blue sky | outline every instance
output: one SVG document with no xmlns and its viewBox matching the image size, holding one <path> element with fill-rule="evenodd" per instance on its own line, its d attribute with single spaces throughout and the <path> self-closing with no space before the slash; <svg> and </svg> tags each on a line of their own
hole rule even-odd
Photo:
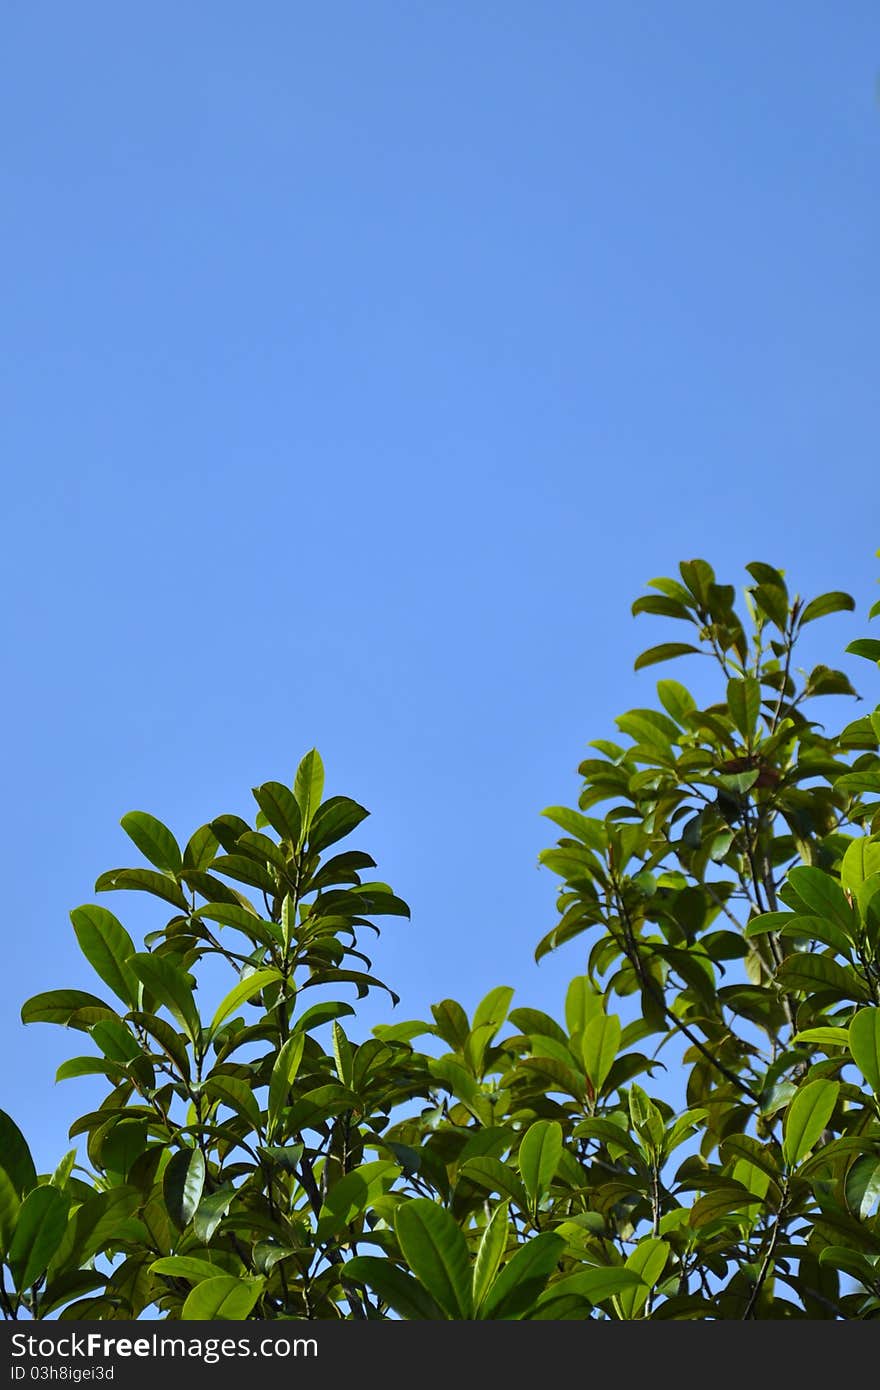
<svg viewBox="0 0 880 1390">
<path fill-rule="evenodd" d="M 587 740 L 613 734 L 613 715 L 650 700 L 659 670 L 632 674 L 634 655 L 667 633 L 661 620 L 630 620 L 628 607 L 648 579 L 697 554 L 738 585 L 753 558 L 784 566 L 799 592 L 850 589 L 860 610 L 815 626 L 816 655 L 832 664 L 864 626 L 877 574 L 878 306 L 880 17 L 867 0 L 735 4 L 406 2 L 181 6 L 158 0 L 145 9 L 92 0 L 76 6 L 10 3 L 1 21 L 4 299 L 0 376 L 5 532 L 2 558 L 5 904 L 1 1103 L 25 1129 L 44 1167 L 64 1152 L 68 1123 L 90 1105 L 90 1082 L 52 1083 L 57 1062 L 81 1049 L 72 1034 L 17 1022 L 21 1001 L 50 985 L 89 986 L 68 918 L 104 869 L 135 861 L 118 818 L 134 807 L 160 815 L 181 837 L 221 810 L 248 813 L 251 785 L 291 777 L 300 754 L 316 743 L 327 765 L 328 791 L 354 795 L 374 812 L 358 840 L 413 908 L 412 925 L 390 922 L 374 964 L 403 996 L 397 1017 L 425 1016 L 431 1001 L 453 994 L 470 1007 L 495 983 L 516 985 L 518 1002 L 555 1010 L 584 955 L 576 944 L 536 968 L 532 948 L 553 921 L 555 884 L 536 856 L 554 837 L 541 807 L 575 800 Z M 136 933 L 156 924 L 122 894 L 102 898 Z M 874 704 L 880 695 L 865 663 L 841 658 Z"/>
</svg>

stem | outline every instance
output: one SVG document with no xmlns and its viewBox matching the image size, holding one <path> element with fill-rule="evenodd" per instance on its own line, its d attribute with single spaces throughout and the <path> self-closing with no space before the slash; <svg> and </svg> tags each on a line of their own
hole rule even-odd
<svg viewBox="0 0 880 1390">
<path fill-rule="evenodd" d="M 661 1008 L 667 1020 L 682 1033 L 710 1064 L 731 1083 L 746 1093 L 757 1104 L 760 1095 L 739 1076 L 720 1062 L 694 1033 L 672 1010 L 667 1004 L 662 989 L 644 968 L 632 928 L 628 910 L 616 883 L 615 894 L 627 943 L 621 947 L 635 970 L 640 983 L 644 989 L 650 992 Z"/>
<path fill-rule="evenodd" d="M 789 1179 L 785 1178 L 782 1189 L 782 1199 L 772 1229 L 770 1237 L 755 1284 L 743 1315 L 743 1320 L 749 1320 L 755 1318 L 755 1310 L 760 1294 L 769 1272 L 770 1267 L 781 1232 L 782 1220 L 787 1208 L 789 1187 Z"/>
</svg>

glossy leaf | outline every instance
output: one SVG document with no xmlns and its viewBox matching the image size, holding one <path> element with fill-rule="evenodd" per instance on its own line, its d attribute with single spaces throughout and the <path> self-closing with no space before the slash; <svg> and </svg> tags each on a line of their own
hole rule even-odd
<svg viewBox="0 0 880 1390">
<path fill-rule="evenodd" d="M 458 1225 L 444 1208 L 427 1199 L 416 1198 L 402 1204 L 396 1212 L 395 1229 L 399 1243 L 410 1268 L 448 1317 L 454 1319 L 469 1319 L 472 1314 L 472 1294 L 470 1264 L 467 1245 Z"/>
<path fill-rule="evenodd" d="M 11 1116 L 0 1109 L 0 1163 L 18 1195 L 23 1196 L 35 1186 L 37 1179 L 36 1171 L 29 1147 L 21 1131 Z"/>
<path fill-rule="evenodd" d="M 171 1218 L 180 1229 L 185 1228 L 191 1220 L 201 1200 L 205 1184 L 206 1168 L 204 1156 L 199 1148 L 184 1148 L 176 1152 L 169 1161 L 163 1176 L 163 1195 Z"/>
<path fill-rule="evenodd" d="M 249 1001 L 265 987 L 274 983 L 283 978 L 278 969 L 271 968 L 252 972 L 237 983 L 221 1002 L 215 1013 L 207 1033 L 212 1037 L 222 1025 L 240 1006 Z"/>
<path fill-rule="evenodd" d="M 801 625 L 832 613 L 842 611 L 853 611 L 855 607 L 854 599 L 847 593 L 838 591 L 833 591 L 821 595 L 810 601 L 804 608 L 800 616 Z"/>
<path fill-rule="evenodd" d="M 646 1303 L 649 1293 L 657 1284 L 666 1266 L 670 1253 L 670 1246 L 662 1239 L 650 1237 L 642 1240 L 627 1258 L 625 1267 L 639 1276 L 642 1281 L 642 1285 L 633 1285 L 621 1291 L 617 1298 L 622 1317 L 628 1320 L 637 1317 Z"/>
<path fill-rule="evenodd" d="M 509 1236 L 509 1203 L 503 1200 L 496 1208 L 486 1226 L 478 1247 L 472 1275 L 472 1305 L 475 1312 L 475 1316 L 479 1317 L 481 1306 L 495 1278 L 497 1271 L 506 1249 Z"/>
<path fill-rule="evenodd" d="M 305 1033 L 300 1033 L 290 1036 L 279 1052 L 273 1065 L 270 1081 L 268 1103 L 268 1132 L 270 1139 L 275 1130 L 283 1107 L 288 1104 L 289 1092 L 298 1071 L 302 1058 L 305 1042 Z"/>
<path fill-rule="evenodd" d="M 700 649 L 690 644 L 674 642 L 670 642 L 657 645 L 641 653 L 634 663 L 634 671 L 687 654 L 699 654 Z"/>
<path fill-rule="evenodd" d="M 294 848 L 299 844 L 302 830 L 302 818 L 300 808 L 296 798 L 289 788 L 279 782 L 271 781 L 253 789 L 253 794 L 268 822 L 284 840 L 288 841 Z"/>
<path fill-rule="evenodd" d="M 123 816 L 120 822 L 123 828 L 137 847 L 152 864 L 161 871 L 174 875 L 182 868 L 182 855 L 174 835 L 163 823 L 150 814 L 142 811 L 133 811 Z"/>
<path fill-rule="evenodd" d="M 582 1055 L 585 1070 L 597 1095 L 601 1092 L 604 1083 L 616 1059 L 620 1044 L 621 1030 L 620 1018 L 615 1015 L 598 1014 L 587 1023 L 582 1036 Z"/>
<path fill-rule="evenodd" d="M 90 904 L 75 909 L 69 914 L 81 950 L 98 975 L 111 990 L 130 1007 L 136 1007 L 138 982 L 128 965 L 128 960 L 135 952 L 134 945 L 127 931 L 112 913 L 100 906 Z"/>
<path fill-rule="evenodd" d="M 301 815 L 301 835 L 308 836 L 313 819 L 322 799 L 324 784 L 324 767 L 317 749 L 312 748 L 302 759 L 297 769 L 294 785 L 294 796 Z"/>
<path fill-rule="evenodd" d="M 550 1275 L 556 1267 L 565 1249 L 565 1240 L 555 1232 L 544 1232 L 521 1245 L 496 1278 L 482 1304 L 480 1318 L 487 1320 L 515 1320 L 521 1318 L 533 1305 L 543 1290 Z"/>
<path fill-rule="evenodd" d="M 533 1207 L 537 1205 L 549 1190 L 560 1161 L 563 1147 L 562 1126 L 556 1121 L 538 1120 L 531 1125 L 524 1135 L 520 1145 L 518 1159 L 521 1176 Z"/>
<path fill-rule="evenodd" d="M 851 1021 L 848 1031 L 849 1047 L 855 1063 L 866 1079 L 875 1096 L 880 1096 L 880 1009 L 873 1006 L 860 1010 Z"/>
<path fill-rule="evenodd" d="M 21 1205 L 13 1234 L 8 1247 L 7 1261 L 16 1290 L 20 1292 L 31 1287 L 44 1272 L 60 1244 L 67 1226 L 69 1200 L 57 1188 L 48 1185 L 35 1187 L 28 1193 Z"/>
<path fill-rule="evenodd" d="M 820 1137 L 830 1118 L 836 1105 L 840 1089 L 839 1083 L 820 1079 L 800 1086 L 787 1110 L 784 1123 L 783 1156 L 789 1167 L 794 1167 L 808 1154 Z"/>
<path fill-rule="evenodd" d="M 129 965 L 137 977 L 160 1003 L 165 1006 L 187 1034 L 191 1041 L 196 1042 L 200 1037 L 201 1025 L 192 990 L 185 973 L 168 958 L 154 954 L 136 953 L 130 958 Z"/>
<path fill-rule="evenodd" d="M 121 868 L 108 871 L 100 876 L 95 884 L 95 891 L 128 890 L 145 891 L 171 904 L 185 913 L 188 908 L 188 903 L 182 891 L 175 881 L 164 874 L 153 870 L 130 868 Z"/>
<path fill-rule="evenodd" d="M 184 1320 L 210 1321 L 247 1319 L 260 1296 L 265 1282 L 263 1278 L 240 1279 L 230 1275 L 217 1275 L 196 1285 L 185 1300 L 180 1316 Z"/>
<path fill-rule="evenodd" d="M 101 999 L 89 993 L 77 990 L 61 989 L 50 991 L 33 996 L 22 1006 L 21 1015 L 23 1023 L 46 1022 L 76 1027 L 87 1032 L 92 1023 L 77 1023 L 75 1017 L 81 1011 L 87 1009 L 97 1009 L 106 1013 L 114 1012 Z"/>
<path fill-rule="evenodd" d="M 403 1320 L 440 1320 L 447 1316 L 421 1284 L 412 1276 L 387 1259 L 358 1255 L 346 1263 L 346 1276 L 353 1282 L 365 1284 Z"/>
<path fill-rule="evenodd" d="M 0 1166 L 0 1266 L 3 1263 L 16 1222 L 21 1204 L 20 1198 L 14 1183 L 4 1167 Z"/>
</svg>

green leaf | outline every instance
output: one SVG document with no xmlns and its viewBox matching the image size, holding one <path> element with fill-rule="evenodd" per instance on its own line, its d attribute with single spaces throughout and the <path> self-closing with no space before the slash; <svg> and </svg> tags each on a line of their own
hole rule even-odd
<svg viewBox="0 0 880 1390">
<path fill-rule="evenodd" d="M 845 648 L 846 652 L 877 662 L 880 661 L 880 640 L 874 639 L 856 639 Z"/>
<path fill-rule="evenodd" d="M 531 1125 L 524 1135 L 520 1145 L 518 1159 L 520 1172 L 534 1210 L 549 1190 L 561 1158 L 563 1146 L 562 1127 L 557 1121 L 538 1120 Z"/>
<path fill-rule="evenodd" d="M 657 682 L 657 689 L 658 697 L 668 713 L 681 727 L 686 728 L 686 716 L 696 710 L 696 703 L 687 688 L 677 681 L 670 679 L 662 679 Z"/>
<path fill-rule="evenodd" d="M 541 814 L 597 853 L 603 853 L 607 845 L 607 834 L 601 820 L 587 817 L 575 810 L 560 806 L 550 806 L 543 810 Z"/>
<path fill-rule="evenodd" d="M 302 824 L 301 836 L 307 837 L 314 817 L 321 803 L 324 785 L 324 770 L 322 761 L 317 749 L 313 748 L 301 760 L 296 773 L 294 785 L 294 796 L 300 811 Z"/>
<path fill-rule="evenodd" d="M 827 957 L 803 952 L 794 952 L 783 961 L 775 976 L 776 983 L 786 992 L 796 990 L 809 995 L 828 990 L 839 998 L 859 1002 L 867 997 L 867 990 L 862 981 L 850 967 L 842 967 Z"/>
<path fill-rule="evenodd" d="M 809 1153 L 823 1132 L 835 1108 L 840 1088 L 839 1083 L 822 1079 L 800 1086 L 787 1110 L 784 1123 L 783 1156 L 788 1167 L 794 1167 Z"/>
<path fill-rule="evenodd" d="M 210 1260 L 187 1256 L 166 1256 L 153 1261 L 148 1268 L 152 1274 L 163 1274 L 173 1278 L 181 1278 L 195 1284 L 217 1276 L 221 1271 Z"/>
<path fill-rule="evenodd" d="M 29 1147 L 22 1133 L 12 1118 L 4 1111 L 0 1109 L 0 1161 L 17 1194 L 22 1197 L 36 1185 L 37 1175 Z"/>
<path fill-rule="evenodd" d="M 254 943 L 271 948 L 279 943 L 279 930 L 277 925 L 271 921 L 260 917 L 239 904 L 215 903 L 207 903 L 190 914 L 195 919 L 207 918 L 224 926 L 230 926 L 240 931 Z"/>
<path fill-rule="evenodd" d="M 620 1044 L 621 1028 L 619 1016 L 598 1014 L 587 1023 L 582 1036 L 582 1054 L 585 1070 L 598 1097 L 616 1058 Z"/>
<path fill-rule="evenodd" d="M 295 848 L 299 845 L 302 831 L 302 818 L 299 806 L 295 797 L 289 788 L 278 782 L 271 781 L 253 789 L 253 794 L 267 821 L 283 839 L 287 841 Z"/>
<path fill-rule="evenodd" d="M 624 1290 L 644 1288 L 643 1279 L 635 1270 L 622 1265 L 586 1269 L 568 1276 L 550 1285 L 538 1300 L 537 1308 L 547 1307 L 558 1300 L 574 1295 L 594 1305 L 601 1303 Z"/>
<path fill-rule="evenodd" d="M 845 1183 L 845 1195 L 847 1204 L 851 1212 L 860 1220 L 867 1220 L 880 1196 L 880 1160 L 874 1155 L 865 1155 L 856 1159 L 847 1172 Z"/>
<path fill-rule="evenodd" d="M 140 811 L 133 811 L 123 816 L 120 823 L 123 828 L 137 847 L 152 864 L 161 871 L 174 875 L 182 868 L 183 861 L 180 849 L 172 832 L 160 821 L 148 813 Z"/>
<path fill-rule="evenodd" d="M 787 882 L 811 912 L 818 916 L 828 916 L 852 938 L 856 919 L 853 911 L 840 884 L 822 869 L 810 866 L 798 866 L 789 871 Z"/>
<path fill-rule="evenodd" d="M 206 1172 L 205 1158 L 199 1148 L 184 1148 L 175 1153 L 166 1166 L 163 1177 L 163 1194 L 168 1211 L 175 1224 L 182 1230 L 188 1225 L 200 1203 L 204 1188 Z"/>
<path fill-rule="evenodd" d="M 297 1074 L 302 1058 L 305 1042 L 305 1034 L 301 1032 L 290 1036 L 279 1052 L 273 1065 L 269 1088 L 267 1137 L 272 1137 L 283 1108 L 288 1104 L 290 1088 Z"/>
<path fill-rule="evenodd" d="M 783 585 L 775 583 L 760 583 L 752 592 L 754 600 L 758 608 L 775 623 L 781 632 L 785 631 L 788 619 L 788 603 L 786 591 Z"/>
<path fill-rule="evenodd" d="M 206 824 L 198 828 L 189 839 L 185 848 L 183 856 L 183 866 L 197 870 L 203 870 L 209 865 L 217 850 L 219 843 L 210 825 Z"/>
<path fill-rule="evenodd" d="M 240 1279 L 230 1275 L 218 1275 L 204 1281 L 193 1288 L 185 1301 L 180 1315 L 183 1320 L 211 1321 L 222 1320 L 246 1320 L 262 1292 L 265 1282 L 263 1278 Z"/>
<path fill-rule="evenodd" d="M 184 912 L 188 911 L 188 903 L 178 884 L 166 875 L 152 870 L 132 868 L 121 868 L 108 871 L 100 876 L 95 884 L 95 891 L 128 890 L 146 891 L 170 903 Z"/>
<path fill-rule="evenodd" d="M 516 1320 L 531 1309 L 565 1250 L 566 1241 L 554 1232 L 543 1232 L 520 1247 L 498 1275 L 484 1300 L 480 1313 L 481 1320 Z"/>
<path fill-rule="evenodd" d="M 758 680 L 750 675 L 742 679 L 734 678 L 729 681 L 727 687 L 727 704 L 730 715 L 736 727 L 750 746 L 755 734 L 761 707 L 761 688 Z"/>
<path fill-rule="evenodd" d="M 880 872 L 880 841 L 876 838 L 861 837 L 854 840 L 847 849 L 841 862 L 840 875 L 842 886 L 855 894 L 865 881 L 872 875 Z"/>
<path fill-rule="evenodd" d="M 452 1216 L 442 1207 L 427 1198 L 416 1198 L 399 1205 L 395 1218 L 395 1230 L 403 1253 L 411 1269 L 450 1319 L 469 1320 L 473 1314 L 469 1255 L 464 1235 Z"/>
<path fill-rule="evenodd" d="M 212 1194 L 203 1197 L 193 1217 L 193 1230 L 197 1240 L 204 1244 L 209 1244 L 222 1219 L 226 1214 L 236 1194 L 234 1187 L 229 1183 Z"/>
<path fill-rule="evenodd" d="M 345 1270 L 346 1278 L 353 1282 L 365 1284 L 375 1292 L 381 1300 L 404 1320 L 443 1320 L 444 1313 L 418 1281 L 387 1259 L 370 1256 L 356 1256 L 346 1263 Z"/>
<path fill-rule="evenodd" d="M 253 972 L 237 983 L 219 1005 L 208 1029 L 209 1037 L 213 1037 L 224 1022 L 244 1003 L 251 999 L 265 987 L 283 978 L 277 969 L 269 968 Z"/>
<path fill-rule="evenodd" d="M 662 1239 L 651 1237 L 642 1240 L 627 1258 L 625 1267 L 639 1276 L 643 1284 L 631 1286 L 621 1291 L 617 1298 L 622 1317 L 627 1320 L 637 1317 L 645 1303 L 649 1293 L 657 1284 L 665 1268 L 670 1251 L 669 1247 Z"/>
<path fill-rule="evenodd" d="M 261 1117 L 259 1104 L 251 1087 L 240 1077 L 223 1073 L 214 1073 L 207 1078 L 204 1088 L 209 1096 L 230 1108 L 238 1114 L 244 1117 L 255 1131 L 261 1131 Z"/>
<path fill-rule="evenodd" d="M 853 598 L 845 592 L 833 591 L 818 596 L 809 602 L 802 611 L 800 618 L 801 625 L 832 613 L 840 611 L 854 611 L 855 605 Z"/>
<path fill-rule="evenodd" d="M 201 1032 L 201 1023 L 189 981 L 185 973 L 167 957 L 146 953 L 137 953 L 130 958 L 129 963 L 136 976 L 159 1002 L 167 1008 L 193 1043 L 198 1042 Z"/>
<path fill-rule="evenodd" d="M 21 1204 L 19 1196 L 14 1183 L 4 1167 L 0 1167 L 0 1265 L 4 1262 L 6 1253 L 14 1230 Z"/>
<path fill-rule="evenodd" d="M 501 1260 L 506 1249 L 508 1239 L 509 1205 L 508 1201 L 502 1201 L 496 1208 L 483 1233 L 477 1252 L 472 1275 L 472 1305 L 475 1312 L 475 1316 L 479 1317 L 482 1303 L 495 1278 Z"/>
<path fill-rule="evenodd" d="M 21 1018 L 24 1023 L 39 1022 L 48 1022 L 78 1028 L 82 1031 L 89 1031 L 93 1020 L 88 1023 L 77 1023 L 74 1016 L 84 1009 L 98 1009 L 110 1014 L 114 1013 L 102 1000 L 91 994 L 79 990 L 61 989 L 46 992 L 34 996 L 23 1005 L 21 1011 Z"/>
<path fill-rule="evenodd" d="M 602 996 L 593 987 L 588 977 L 580 974 L 571 980 L 566 993 L 565 1009 L 566 1025 L 571 1036 L 583 1032 L 590 1021 L 603 1013 Z"/>
<path fill-rule="evenodd" d="M 112 913 L 98 905 L 88 904 L 72 910 L 70 916 L 81 951 L 100 977 L 128 1006 L 136 1007 L 138 982 L 126 963 L 135 952 L 134 943 L 124 927 Z"/>
<path fill-rule="evenodd" d="M 66 1196 L 52 1185 L 33 1187 L 22 1203 L 7 1254 L 7 1263 L 12 1274 L 15 1287 L 19 1293 L 31 1287 L 44 1272 L 60 1244 L 67 1226 L 69 1202 Z"/>
<path fill-rule="evenodd" d="M 459 1179 L 465 1179 L 489 1190 L 497 1192 L 514 1201 L 519 1209 L 524 1212 L 528 1209 L 528 1200 L 524 1187 L 513 1170 L 490 1154 L 467 1159 L 461 1163 L 458 1173 Z"/>
<path fill-rule="evenodd" d="M 505 986 L 500 986 L 491 990 L 482 1000 L 474 1012 L 472 1023 L 473 1030 L 488 1024 L 495 1025 L 496 1031 L 506 1019 L 509 1007 L 515 992 L 513 988 Z"/>
<path fill-rule="evenodd" d="M 868 1007 L 860 1010 L 851 1021 L 848 1031 L 849 1047 L 856 1065 L 865 1077 L 875 1095 L 880 1096 L 880 1010 L 876 1007 Z"/>
<path fill-rule="evenodd" d="M 308 837 L 308 845 L 311 852 L 320 852 L 346 836 L 370 814 L 365 808 L 349 798 L 337 796 L 330 798 L 315 811 Z"/>
<path fill-rule="evenodd" d="M 398 1164 L 383 1159 L 361 1165 L 346 1174 L 331 1187 L 322 1206 L 316 1231 L 316 1241 L 322 1242 L 340 1234 L 348 1224 L 354 1221 L 386 1191 L 400 1172 Z"/>
<path fill-rule="evenodd" d="M 467 1041 L 471 1029 L 466 1012 L 456 1000 L 445 999 L 431 1006 L 431 1011 L 435 1019 L 440 1036 L 456 1051 L 460 1051 Z"/>
<path fill-rule="evenodd" d="M 672 642 L 657 645 L 641 653 L 634 663 L 634 671 L 687 654 L 699 654 L 699 649 L 691 644 Z"/>
</svg>

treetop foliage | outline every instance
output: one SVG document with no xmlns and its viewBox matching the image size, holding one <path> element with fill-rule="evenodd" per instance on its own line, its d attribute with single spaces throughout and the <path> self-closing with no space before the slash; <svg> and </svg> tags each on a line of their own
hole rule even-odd
<svg viewBox="0 0 880 1390">
<path fill-rule="evenodd" d="M 855 605 L 840 591 L 802 601 L 771 564 L 749 563 L 743 609 L 705 560 L 689 560 L 634 601 L 633 610 L 686 624 L 686 638 L 650 647 L 635 661 L 638 670 L 699 653 L 714 669 L 713 702 L 703 709 L 680 680 L 659 678 L 656 704 L 619 715 L 614 739 L 597 738 L 581 766 L 578 804 L 544 811 L 561 835 L 539 858 L 560 880 L 557 919 L 537 944 L 536 958 L 565 946 L 577 962 L 561 1019 L 514 1003 L 510 987 L 493 988 L 470 1016 L 455 999 L 433 1004 L 430 1019 L 383 1023 L 358 1042 L 355 1000 L 386 990 L 363 947 L 380 918 L 410 915 L 364 850 L 342 847 L 368 814 L 355 800 L 325 796 L 322 759 L 311 749 L 292 780 L 254 787 L 254 823 L 223 813 L 195 830 L 183 846 L 152 814 L 133 810 L 121 823 L 145 863 L 101 873 L 95 894 L 138 891 L 154 902 L 157 923 L 140 948 L 108 907 L 90 902 L 70 913 L 79 947 L 96 975 L 95 993 L 54 987 L 23 1004 L 23 1021 L 61 1024 L 81 1038 L 84 1051 L 61 1065 L 57 1079 L 103 1076 L 108 1093 L 70 1128 L 72 1147 L 52 1173 L 39 1174 L 13 1118 L 0 1111 L 0 1303 L 7 1319 L 230 1319 L 867 1319 L 880 1311 L 880 710 L 845 721 L 835 733 L 813 715 L 816 698 L 857 693 L 835 666 L 796 667 L 795 649 L 804 625 Z M 229 967 L 229 991 L 203 1010 L 204 966 L 213 958 Z M 863 638 L 846 650 L 878 665 L 880 640 Z"/>
</svg>

